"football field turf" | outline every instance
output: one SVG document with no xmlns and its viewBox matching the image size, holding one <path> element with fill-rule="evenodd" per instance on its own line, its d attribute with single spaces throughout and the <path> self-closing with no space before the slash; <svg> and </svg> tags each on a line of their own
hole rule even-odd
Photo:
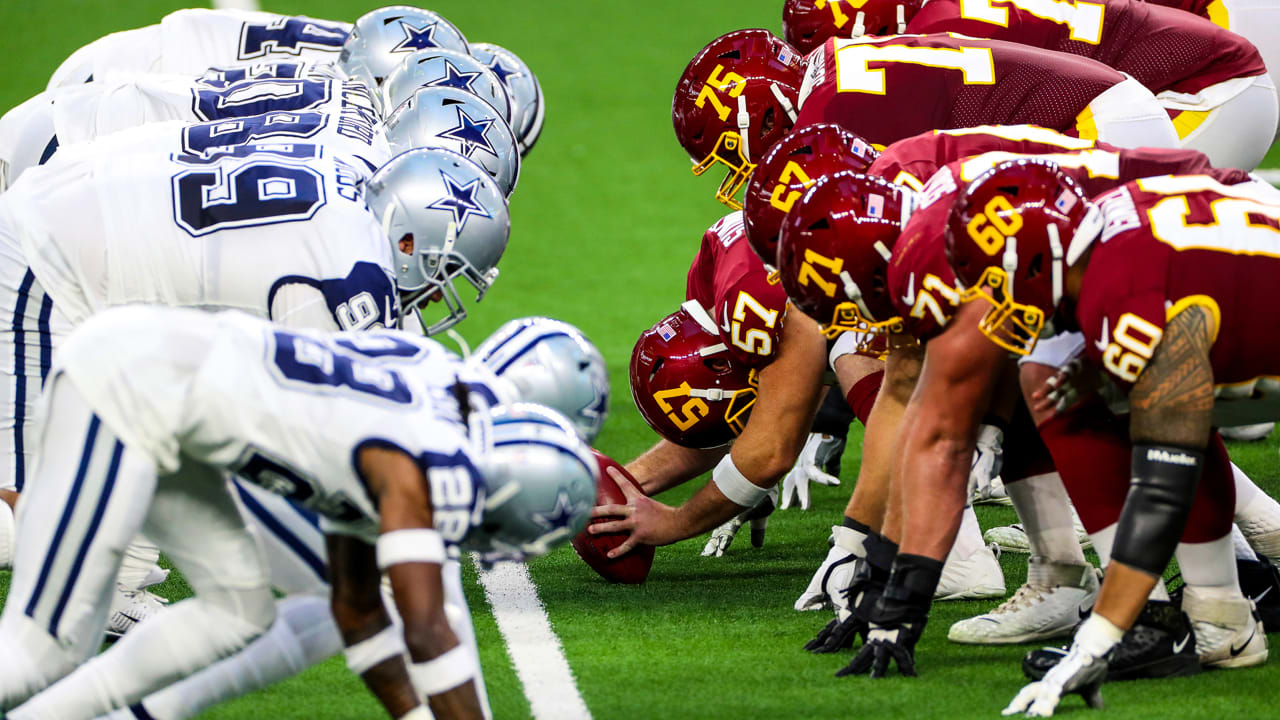
<svg viewBox="0 0 1280 720">
<path fill-rule="evenodd" d="M 649 2 L 436 0 L 429 5 L 457 24 L 471 41 L 494 41 L 520 54 L 539 75 L 548 103 L 545 132 L 526 163 L 512 205 L 512 238 L 496 287 L 459 330 L 473 343 L 510 317 L 541 313 L 576 323 L 602 349 L 613 380 L 613 409 L 597 446 L 624 462 L 654 441 L 630 399 L 626 377 L 628 356 L 637 334 L 682 302 L 687 265 L 697 251 L 700 235 L 725 209 L 713 200 L 714 180 L 693 177 L 672 132 L 669 109 L 674 83 L 693 52 L 722 31 L 755 26 L 778 30 L 781 0 L 653 0 Z M 533 562 L 530 571 L 589 711 L 596 718 L 994 718 L 1024 682 L 1017 665 L 1026 647 L 990 648 L 950 645 L 945 638 L 950 623 L 994 606 L 992 602 L 938 603 L 917 650 L 918 679 L 832 678 L 850 655 L 812 656 L 799 649 L 827 619 L 827 613 L 796 613 L 791 606 L 825 552 L 829 526 L 838 520 L 857 468 L 860 428 L 855 426 L 843 464 L 844 487 L 816 489 L 813 509 L 775 514 L 764 549 L 754 550 L 742 538 L 723 559 L 700 558 L 701 540 L 660 549 L 648 583 L 637 587 L 612 586 L 597 577 L 566 547 Z M 53 69 L 72 50 L 108 32 L 152 23 L 182 3 L 161 0 L 0 2 L 0 26 L 7 30 L 0 112 L 42 89 Z M 1276 718 L 1280 686 L 1280 660 L 1260 669 L 1208 672 L 1190 679 L 1113 684 L 1104 688 L 1107 718 Z M 383 717 L 377 705 L 337 658 L 277 686 L 201 715 L 212 720 L 277 718 L 340 719 Z M 527 718 L 532 712 L 472 567 L 464 570 L 491 699 L 497 718 Z M 1264 443 L 1233 449 L 1233 457 L 1272 495 L 1280 491 L 1275 435 Z M 336 0 L 270 0 L 264 9 L 350 21 L 377 3 Z M 1010 593 L 1025 578 L 1025 555 L 1002 558 Z M 1013 510 L 981 508 L 982 527 L 1014 522 Z M 187 590 L 176 576 L 159 592 L 175 599 Z M 1063 701 L 1065 715 L 1087 716 L 1078 697 Z M 662 497 L 676 504 L 704 481 L 700 480 Z M 1267 167 L 1280 167 L 1274 148 Z M 9 574 L 0 573 L 1 598 Z"/>
</svg>

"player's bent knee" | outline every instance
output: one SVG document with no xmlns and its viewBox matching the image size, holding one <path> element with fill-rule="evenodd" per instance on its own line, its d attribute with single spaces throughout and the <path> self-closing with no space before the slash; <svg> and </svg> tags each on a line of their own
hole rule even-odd
<svg viewBox="0 0 1280 720">
<path fill-rule="evenodd" d="M 1189 515 L 1204 461 L 1204 454 L 1198 451 L 1170 446 L 1139 444 L 1134 447 L 1131 485 L 1121 516 L 1112 552 L 1113 559 L 1158 577 L 1162 574 L 1178 543 Z"/>
</svg>

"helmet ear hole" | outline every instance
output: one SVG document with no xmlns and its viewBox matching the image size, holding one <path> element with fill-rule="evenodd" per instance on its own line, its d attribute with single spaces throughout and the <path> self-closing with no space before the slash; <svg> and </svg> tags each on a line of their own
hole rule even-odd
<svg viewBox="0 0 1280 720">
<path fill-rule="evenodd" d="M 1043 271 L 1044 256 L 1043 253 L 1037 253 L 1032 259 L 1028 266 L 1027 273 L 1027 279 L 1034 279 L 1040 275 Z"/>
<path fill-rule="evenodd" d="M 740 50 L 736 49 L 732 49 L 721 54 L 717 56 L 717 59 L 732 59 L 737 60 L 741 59 L 741 54 Z"/>
<path fill-rule="evenodd" d="M 710 370 L 716 373 L 724 373 L 731 369 L 728 360 L 721 358 L 708 358 L 704 360 L 704 365 Z"/>
<path fill-rule="evenodd" d="M 761 120 L 761 134 L 766 135 L 772 131 L 775 125 L 775 117 L 774 110 L 771 106 L 764 113 Z"/>
<path fill-rule="evenodd" d="M 826 218 L 822 218 L 810 224 L 807 229 L 810 231 L 821 230 L 825 230 L 830 228 L 830 221 Z"/>
<path fill-rule="evenodd" d="M 414 237 L 413 233 L 405 233 L 397 242 L 400 252 L 406 255 L 412 255 L 414 250 Z"/>
</svg>

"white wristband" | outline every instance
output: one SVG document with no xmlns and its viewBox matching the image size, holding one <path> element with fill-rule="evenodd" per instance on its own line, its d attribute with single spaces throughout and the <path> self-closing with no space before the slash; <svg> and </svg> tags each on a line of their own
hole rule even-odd
<svg viewBox="0 0 1280 720">
<path fill-rule="evenodd" d="M 1125 631 L 1094 611 L 1078 628 L 1073 644 L 1094 658 L 1100 657 L 1121 641 Z"/>
<path fill-rule="evenodd" d="M 391 657 L 400 655 L 406 651 L 401 630 L 396 625 L 389 625 L 373 636 L 345 648 L 344 653 L 348 667 L 355 675 L 362 675 L 371 668 Z"/>
<path fill-rule="evenodd" d="M 767 495 L 768 490 L 752 483 L 739 470 L 734 463 L 730 454 L 726 454 L 713 470 L 712 481 L 723 494 L 733 503 L 748 508 L 753 508 Z"/>
<path fill-rule="evenodd" d="M 435 529 L 412 529 L 392 531 L 381 535 L 376 542 L 376 551 L 379 570 L 385 570 L 394 565 L 404 563 L 430 563 L 443 564 L 446 558 L 446 552 L 442 536 Z"/>
<path fill-rule="evenodd" d="M 465 645 L 460 644 L 428 662 L 410 664 L 408 671 L 412 681 L 417 690 L 427 696 L 437 695 L 457 687 L 477 676 L 479 669 L 478 664 Z"/>
<path fill-rule="evenodd" d="M 396 720 L 434 720 L 433 716 L 425 705 L 419 705 L 408 713 L 401 716 Z"/>
</svg>

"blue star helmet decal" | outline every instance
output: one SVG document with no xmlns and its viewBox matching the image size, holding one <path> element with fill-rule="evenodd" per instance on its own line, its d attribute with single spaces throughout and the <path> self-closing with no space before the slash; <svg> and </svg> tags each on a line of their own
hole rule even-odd
<svg viewBox="0 0 1280 720">
<path fill-rule="evenodd" d="M 430 23 L 420 28 L 416 28 L 406 21 L 401 20 L 400 24 L 406 36 L 398 45 L 391 49 L 390 53 L 411 52 L 417 50 L 440 47 L 434 40 L 434 35 L 436 27 L 434 23 Z"/>
<path fill-rule="evenodd" d="M 549 532 L 560 529 L 567 529 L 572 525 L 576 508 L 570 501 L 567 493 L 562 491 L 557 496 L 555 509 L 548 513 L 534 513 L 532 518 Z"/>
<path fill-rule="evenodd" d="M 494 217 L 481 205 L 474 198 L 477 188 L 481 180 L 477 178 L 465 184 L 461 185 L 441 169 L 440 175 L 449 194 L 426 206 L 426 208 L 451 212 L 453 215 L 457 233 L 461 234 L 469 217 L 473 215 L 483 218 Z"/>
<path fill-rule="evenodd" d="M 472 85 L 476 78 L 480 76 L 480 71 L 472 72 L 462 72 L 446 58 L 444 59 L 446 76 L 427 83 L 427 86 L 445 86 L 452 87 L 474 93 L 475 91 Z"/>
<path fill-rule="evenodd" d="M 452 139 L 462 143 L 464 155 L 470 158 L 476 149 L 482 149 L 496 157 L 498 153 L 487 137 L 487 132 L 494 122 L 495 118 L 488 118 L 477 121 L 470 117 L 459 105 L 456 109 L 458 117 L 458 125 L 438 134 L 437 137 Z"/>
<path fill-rule="evenodd" d="M 487 66 L 499 79 L 505 86 L 510 87 L 511 83 L 508 80 L 509 77 L 523 75 L 519 70 L 512 70 L 505 67 L 502 63 L 500 57 L 495 54 L 493 58 L 493 64 Z"/>
</svg>

